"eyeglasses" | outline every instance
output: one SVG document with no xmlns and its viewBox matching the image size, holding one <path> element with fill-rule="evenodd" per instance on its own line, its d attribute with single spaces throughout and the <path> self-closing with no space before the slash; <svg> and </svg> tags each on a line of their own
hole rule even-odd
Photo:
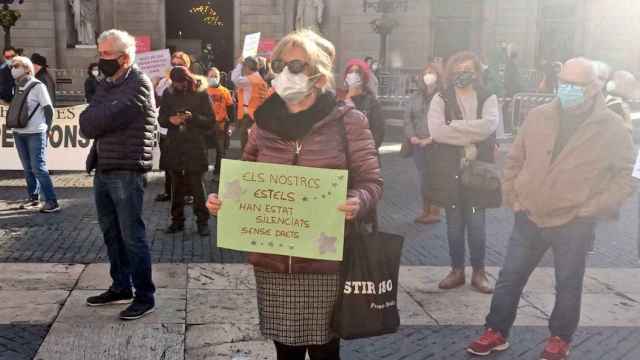
<svg viewBox="0 0 640 360">
<path fill-rule="evenodd" d="M 301 60 L 293 60 L 287 63 L 281 60 L 277 59 L 273 60 L 271 64 L 273 72 L 277 74 L 281 73 L 286 66 L 292 74 L 299 74 L 305 71 L 308 65 L 309 64 Z"/>
</svg>

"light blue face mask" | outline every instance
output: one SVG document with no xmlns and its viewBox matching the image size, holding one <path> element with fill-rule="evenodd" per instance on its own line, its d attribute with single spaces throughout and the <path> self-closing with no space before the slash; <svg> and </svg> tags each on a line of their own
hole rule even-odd
<svg viewBox="0 0 640 360">
<path fill-rule="evenodd" d="M 559 85 L 557 95 L 560 101 L 561 105 L 563 109 L 568 109 L 575 108 L 585 103 L 586 99 L 585 92 L 584 88 L 576 85 L 564 83 Z"/>
</svg>

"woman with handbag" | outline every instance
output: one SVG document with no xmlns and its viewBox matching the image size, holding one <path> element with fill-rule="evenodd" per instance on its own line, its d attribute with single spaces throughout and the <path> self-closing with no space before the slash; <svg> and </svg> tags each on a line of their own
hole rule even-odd
<svg viewBox="0 0 640 360">
<path fill-rule="evenodd" d="M 381 198 L 383 182 L 373 138 L 364 115 L 350 106 L 340 105 L 331 91 L 333 79 L 332 70 L 336 50 L 327 40 L 309 30 L 301 30 L 289 34 L 278 43 L 273 54 L 272 68 L 276 76 L 272 83 L 275 91 L 255 113 L 255 121 L 242 159 L 249 161 L 332 169 L 348 169 L 350 177 L 347 201 L 335 209 L 344 213 L 347 221 L 346 239 L 353 230 L 353 223 L 368 216 Z M 310 359 L 339 359 L 339 338 L 330 325 L 334 309 L 341 287 L 339 274 L 340 262 L 324 261 L 265 254 L 249 254 L 249 262 L 254 265 L 256 280 L 261 333 L 266 337 L 274 341 L 278 359 L 304 359 L 308 351 Z M 216 194 L 211 194 L 206 205 L 215 217 L 223 204 Z"/>
<path fill-rule="evenodd" d="M 447 220 L 447 233 L 452 270 L 438 286 L 442 289 L 453 289 L 465 284 L 465 242 L 469 245 L 471 263 L 473 270 L 471 285 L 476 290 L 482 293 L 493 293 L 493 291 L 484 269 L 486 240 L 486 228 L 485 209 L 500 207 L 501 200 L 498 171 L 492 171 L 491 166 L 495 162 L 494 153 L 496 141 L 495 132 L 499 123 L 499 111 L 497 97 L 484 89 L 481 79 L 482 68 L 479 58 L 471 52 L 461 52 L 451 57 L 446 66 L 445 89 L 433 98 L 428 115 L 428 127 L 434 142 L 432 150 L 430 181 L 428 185 L 427 196 L 435 203 L 445 208 Z"/>
<path fill-rule="evenodd" d="M 430 63 L 425 68 L 419 80 L 418 91 L 414 92 L 410 99 L 404 115 L 404 130 L 406 139 L 403 146 L 413 159 L 418 172 L 421 194 L 423 201 L 423 213 L 415 219 L 415 222 L 421 224 L 433 224 L 441 221 L 440 216 L 441 210 L 437 206 L 433 205 L 426 195 L 426 186 L 429 180 L 428 167 L 428 162 L 430 158 L 430 150 L 432 141 L 427 124 L 427 115 L 431 101 L 434 95 L 441 90 L 442 86 L 441 69 L 436 63 Z"/>
</svg>

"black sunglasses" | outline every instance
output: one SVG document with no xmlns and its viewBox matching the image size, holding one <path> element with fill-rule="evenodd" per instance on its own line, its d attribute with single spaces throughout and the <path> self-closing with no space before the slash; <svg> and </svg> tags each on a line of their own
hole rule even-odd
<svg viewBox="0 0 640 360">
<path fill-rule="evenodd" d="M 281 60 L 277 59 L 272 61 L 271 66 L 274 73 L 278 74 L 283 71 L 286 66 L 292 74 L 299 74 L 305 71 L 308 65 L 307 63 L 301 60 L 293 60 L 287 63 Z"/>
</svg>

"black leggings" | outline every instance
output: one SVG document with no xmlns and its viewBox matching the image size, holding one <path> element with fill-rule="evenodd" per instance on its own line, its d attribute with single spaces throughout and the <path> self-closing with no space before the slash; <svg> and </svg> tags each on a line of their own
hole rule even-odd
<svg viewBox="0 0 640 360">
<path fill-rule="evenodd" d="M 288 346 L 274 341 L 277 353 L 277 360 L 305 360 L 307 351 L 311 360 L 340 360 L 340 343 L 339 339 L 335 339 L 324 345 L 298 346 Z"/>
</svg>

